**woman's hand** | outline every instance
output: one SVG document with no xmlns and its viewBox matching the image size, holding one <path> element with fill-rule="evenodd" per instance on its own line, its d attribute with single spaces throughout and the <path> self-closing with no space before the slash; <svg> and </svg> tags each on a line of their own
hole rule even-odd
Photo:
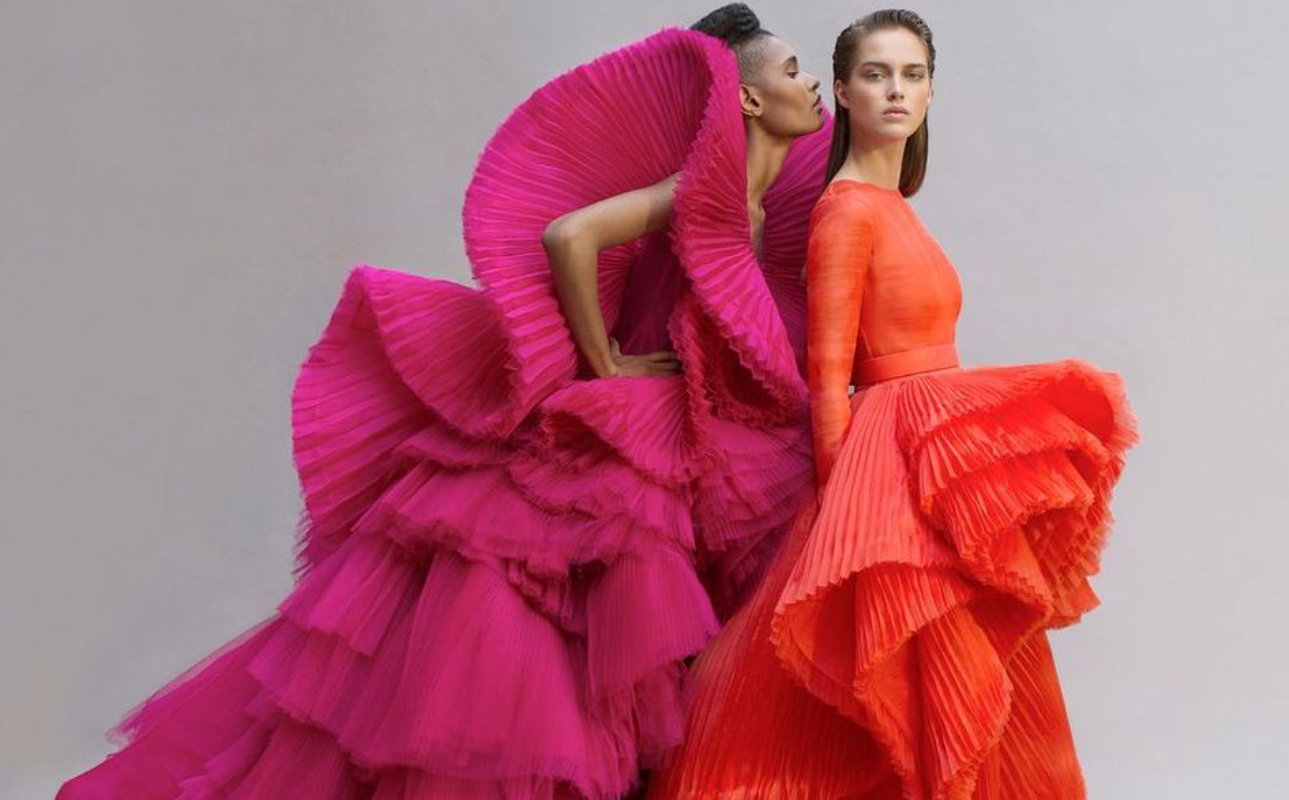
<svg viewBox="0 0 1289 800">
<path fill-rule="evenodd" d="M 675 351 L 660 351 L 652 353 L 636 355 L 622 355 L 617 339 L 609 338 L 610 352 L 613 369 L 612 374 L 603 377 L 619 376 L 624 377 L 659 376 L 677 374 L 681 371 L 681 364 Z"/>
</svg>

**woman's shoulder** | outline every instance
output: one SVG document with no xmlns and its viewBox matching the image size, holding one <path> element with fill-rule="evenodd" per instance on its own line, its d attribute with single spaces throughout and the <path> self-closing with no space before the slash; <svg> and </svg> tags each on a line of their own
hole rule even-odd
<svg viewBox="0 0 1289 800">
<path fill-rule="evenodd" d="M 824 224 L 873 225 L 880 216 L 881 198 L 875 197 L 857 181 L 837 180 L 827 185 L 814 206 L 811 216 L 811 227 L 814 228 Z"/>
</svg>

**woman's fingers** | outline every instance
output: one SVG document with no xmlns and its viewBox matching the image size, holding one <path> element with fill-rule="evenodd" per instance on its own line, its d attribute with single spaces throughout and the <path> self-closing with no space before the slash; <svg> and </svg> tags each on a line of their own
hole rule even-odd
<svg viewBox="0 0 1289 800">
<path fill-rule="evenodd" d="M 650 369 L 653 374 L 673 374 L 679 372 L 681 368 L 680 361 L 674 358 L 668 359 L 663 359 L 651 360 L 647 362 Z"/>
<path fill-rule="evenodd" d="M 621 376 L 645 376 L 668 375 L 679 373 L 683 369 L 677 353 L 671 350 L 658 351 L 650 353 L 626 355 L 622 354 L 617 340 L 610 338 L 610 346 L 613 359 L 619 370 Z"/>
<path fill-rule="evenodd" d="M 679 373 L 682 368 L 681 362 L 675 357 L 667 357 L 662 354 L 651 354 L 647 356 L 624 356 L 618 362 L 621 375 L 630 377 L 635 376 L 650 376 L 667 375 Z"/>
</svg>

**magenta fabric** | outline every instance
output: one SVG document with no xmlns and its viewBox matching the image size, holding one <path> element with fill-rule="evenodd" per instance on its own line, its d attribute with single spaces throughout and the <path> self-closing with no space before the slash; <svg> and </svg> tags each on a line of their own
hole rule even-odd
<svg viewBox="0 0 1289 800">
<path fill-rule="evenodd" d="M 273 615 L 175 679 L 132 711 L 113 732 L 123 748 L 62 787 L 58 800 L 279 800 L 293 798 L 542 800 L 620 797 L 680 739 L 686 707 L 686 658 L 698 652 L 753 586 L 813 484 L 802 365 L 805 297 L 801 280 L 807 216 L 821 189 L 828 129 L 798 142 L 766 203 L 765 254 L 759 263 L 751 249 L 746 210 L 746 154 L 733 55 L 716 40 L 689 31 L 666 30 L 563 75 L 534 94 L 500 128 L 481 158 L 463 209 L 468 250 L 481 289 L 361 264 L 351 272 L 328 325 L 302 365 L 292 395 L 293 448 L 304 500 L 295 586 Z M 582 380 L 539 239 L 546 224 L 563 212 L 682 171 L 671 229 L 603 254 L 600 288 L 607 320 L 622 341 L 643 349 L 672 345 L 682 354 L 683 376 Z"/>
</svg>

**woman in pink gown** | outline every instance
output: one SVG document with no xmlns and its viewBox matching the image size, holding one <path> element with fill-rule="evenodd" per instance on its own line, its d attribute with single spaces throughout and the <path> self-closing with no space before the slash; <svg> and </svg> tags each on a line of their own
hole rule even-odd
<svg viewBox="0 0 1289 800">
<path fill-rule="evenodd" d="M 828 137 L 816 79 L 800 70 L 787 42 L 765 33 L 745 8 L 721 10 L 700 32 L 669 29 L 582 66 L 543 86 L 499 128 L 480 159 L 464 203 L 465 238 L 479 289 L 362 264 L 351 272 L 328 326 L 302 365 L 292 393 L 293 445 L 304 499 L 295 588 L 269 617 L 170 682 L 129 714 L 114 731 L 125 746 L 61 788 L 58 800 L 383 800 L 619 798 L 678 741 L 683 728 L 686 660 L 700 650 L 756 579 L 812 485 L 809 432 L 803 374 L 805 225 L 820 190 Z M 599 234 L 589 276 L 578 248 L 587 225 Z M 624 222 L 643 199 L 669 212 Z"/>
</svg>

